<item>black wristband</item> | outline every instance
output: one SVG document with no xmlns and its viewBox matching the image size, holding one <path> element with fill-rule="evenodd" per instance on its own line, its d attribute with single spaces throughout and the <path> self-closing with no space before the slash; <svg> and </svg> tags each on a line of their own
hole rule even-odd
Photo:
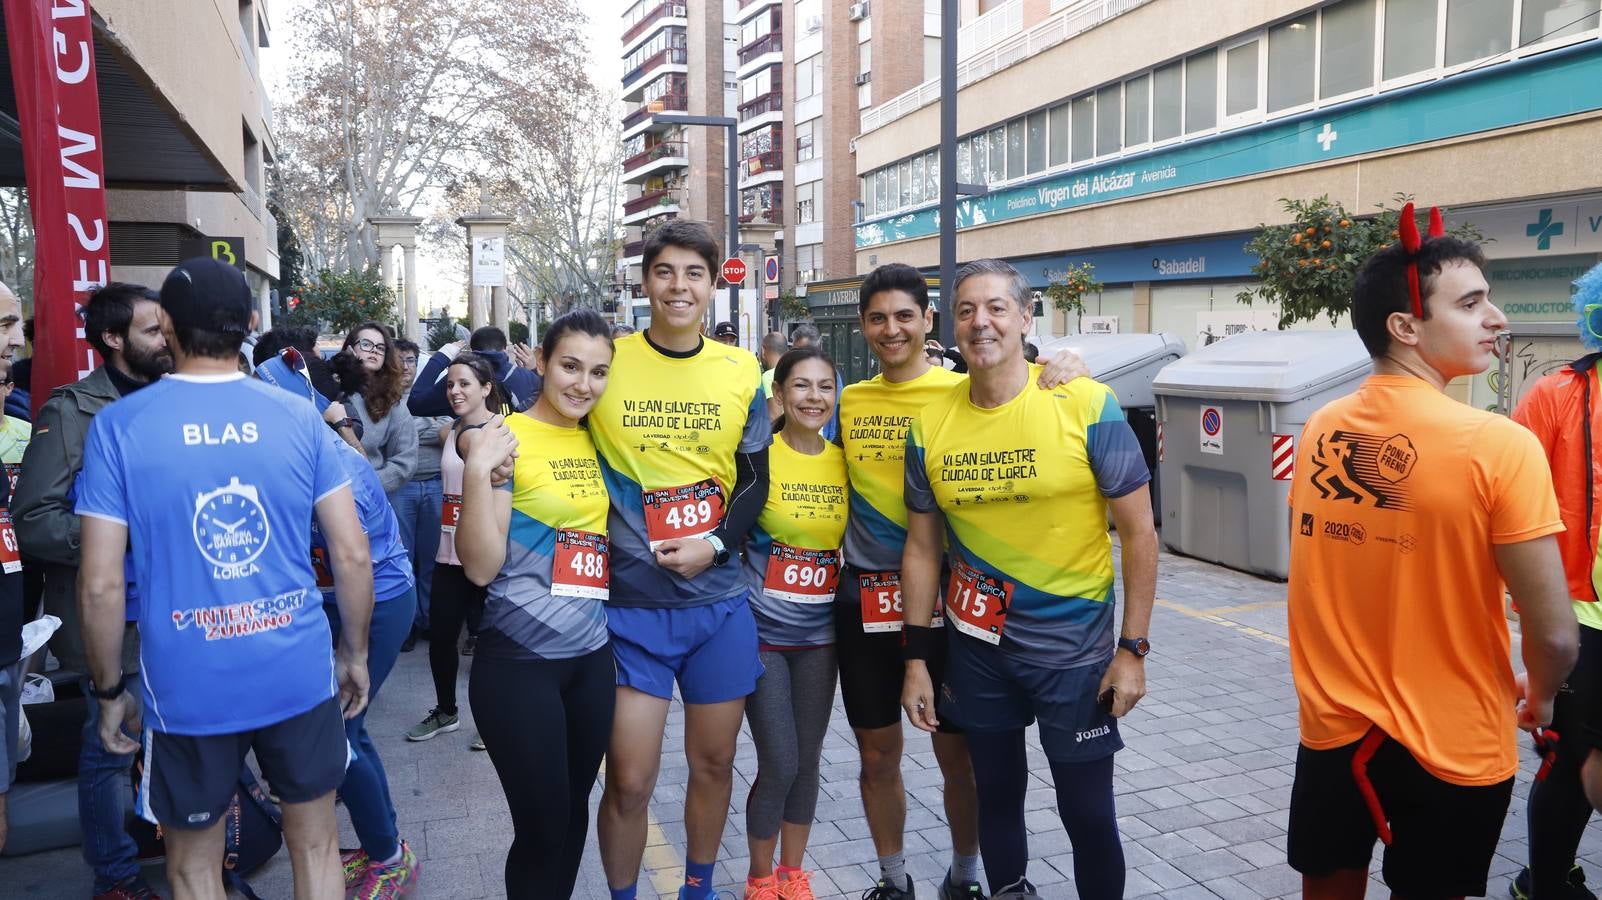
<svg viewBox="0 0 1602 900">
<path fill-rule="evenodd" d="M 90 687 L 90 694 L 97 699 L 107 701 L 114 700 L 123 694 L 126 689 L 131 678 L 131 673 L 124 673 L 117 680 L 112 687 L 103 689 L 94 684 L 91 678 Z"/>
<path fill-rule="evenodd" d="M 904 661 L 919 660 L 927 661 L 933 652 L 935 641 L 935 631 L 932 627 L 904 624 L 902 632 L 902 653 Z"/>
</svg>

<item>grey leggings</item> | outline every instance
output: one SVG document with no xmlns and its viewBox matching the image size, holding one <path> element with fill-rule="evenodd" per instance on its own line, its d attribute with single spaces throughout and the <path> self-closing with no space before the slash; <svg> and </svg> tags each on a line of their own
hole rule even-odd
<svg viewBox="0 0 1602 900">
<path fill-rule="evenodd" d="M 832 646 L 790 651 L 761 650 L 760 658 L 765 670 L 744 706 L 758 757 L 758 772 L 747 799 L 747 833 L 762 840 L 777 837 L 782 822 L 811 825 L 818 795 L 821 748 L 832 712 L 837 672 L 836 649 Z"/>
</svg>

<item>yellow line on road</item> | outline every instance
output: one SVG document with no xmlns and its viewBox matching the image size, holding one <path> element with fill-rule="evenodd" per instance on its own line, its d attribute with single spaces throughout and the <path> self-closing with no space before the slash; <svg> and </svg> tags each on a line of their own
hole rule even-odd
<svg viewBox="0 0 1602 900">
<path fill-rule="evenodd" d="M 1158 606 L 1181 614 L 1190 618 L 1224 626 L 1245 635 L 1267 641 L 1282 646 L 1289 647 L 1289 642 L 1284 638 L 1226 618 L 1221 614 L 1243 612 L 1278 605 L 1284 601 L 1273 601 L 1205 610 L 1196 610 L 1172 601 L 1159 598 L 1155 601 Z"/>
</svg>

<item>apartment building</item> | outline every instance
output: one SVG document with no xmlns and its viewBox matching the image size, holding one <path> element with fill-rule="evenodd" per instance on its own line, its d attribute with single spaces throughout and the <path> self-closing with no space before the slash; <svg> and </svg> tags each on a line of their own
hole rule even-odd
<svg viewBox="0 0 1602 900">
<path fill-rule="evenodd" d="M 96 0 L 92 7 L 95 38 L 94 52 L 102 125 L 112 279 L 159 285 L 193 238 L 243 238 L 235 255 L 257 295 L 266 321 L 271 288 L 279 273 L 277 224 L 264 205 L 266 174 L 276 149 L 272 133 L 272 109 L 261 80 L 256 53 L 270 42 L 268 11 L 261 0 Z M 24 182 L 10 77 L 10 60 L 0 61 L 0 153 L 0 179 L 19 185 Z"/>
<path fill-rule="evenodd" d="M 683 216 L 709 223 L 721 239 L 726 233 L 726 168 L 721 129 L 672 126 L 652 120 L 653 112 L 678 111 L 736 118 L 740 244 L 751 274 L 742 287 L 740 325 L 743 342 L 750 346 L 767 330 L 774 303 L 783 290 L 804 294 L 809 282 L 852 274 L 856 265 L 853 222 L 857 171 L 852 149 L 862 113 L 877 97 L 894 96 L 933 76 L 938 60 L 938 0 L 870 0 L 829 4 L 822 0 L 729 0 L 721 5 L 642 0 L 624 14 L 624 179 L 629 195 L 623 210 L 628 231 L 621 266 L 632 300 L 632 319 L 642 322 L 649 312 L 638 287 L 640 254 L 646 234 L 660 223 Z M 722 71 L 727 92 L 719 109 L 711 75 Z M 722 61 L 713 58 L 707 34 L 724 34 Z M 715 319 L 727 318 L 727 305 L 720 299 Z"/>
<path fill-rule="evenodd" d="M 1448 209 L 1448 222 L 1469 222 L 1487 236 L 1493 294 L 1519 331 L 1572 331 L 1569 281 L 1602 258 L 1602 173 L 1594 150 L 1602 138 L 1602 59 L 1597 0 L 1267 0 L 1248 4 L 1191 0 L 1006 0 L 969 6 L 959 66 L 957 179 L 989 186 L 987 195 L 960 201 L 957 209 L 958 260 L 992 255 L 1012 260 L 1039 290 L 1070 263 L 1091 262 L 1107 289 L 1086 303 L 1099 329 L 1174 332 L 1192 346 L 1220 329 L 1273 327 L 1277 309 L 1241 306 L 1235 295 L 1253 283 L 1245 243 L 1258 224 L 1286 221 L 1279 199 L 1330 196 L 1357 213 L 1404 194 Z M 858 272 L 895 259 L 938 272 L 938 83 L 931 81 L 864 110 L 856 157 L 862 220 L 854 227 Z M 809 299 L 820 318 L 839 317 L 855 297 L 848 284 L 816 286 Z M 1083 324 L 1056 313 L 1038 322 L 1042 335 L 1072 333 Z"/>
</svg>

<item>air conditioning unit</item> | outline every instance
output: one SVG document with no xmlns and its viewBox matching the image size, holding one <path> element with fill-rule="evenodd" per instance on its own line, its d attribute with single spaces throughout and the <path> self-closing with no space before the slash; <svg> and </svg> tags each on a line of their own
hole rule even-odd
<svg viewBox="0 0 1602 900">
<path fill-rule="evenodd" d="M 859 21 L 865 18 L 869 15 L 869 2 L 858 2 L 849 5 L 848 18 L 851 21 Z"/>
<path fill-rule="evenodd" d="M 857 150 L 858 139 L 855 137 L 849 138 L 848 147 L 849 154 L 856 154 Z"/>
<path fill-rule="evenodd" d="M 858 74 L 855 78 L 855 84 L 859 86 L 868 84 L 871 79 L 871 72 L 864 72 Z"/>
<path fill-rule="evenodd" d="M 669 9 L 669 16 L 681 18 L 687 17 L 687 7 L 684 5 L 672 5 Z"/>
</svg>

